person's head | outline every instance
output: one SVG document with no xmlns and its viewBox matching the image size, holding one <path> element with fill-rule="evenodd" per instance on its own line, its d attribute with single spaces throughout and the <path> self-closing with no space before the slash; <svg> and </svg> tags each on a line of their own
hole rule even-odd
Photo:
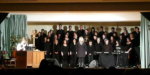
<svg viewBox="0 0 150 75">
<path fill-rule="evenodd" d="M 44 33 L 46 31 L 43 29 L 41 29 L 41 33 Z"/>
<path fill-rule="evenodd" d="M 130 39 L 134 38 L 134 36 L 131 32 L 130 37 Z"/>
<path fill-rule="evenodd" d="M 77 33 L 75 31 L 74 33 L 74 39 L 77 39 L 78 37 Z"/>
<path fill-rule="evenodd" d="M 95 40 L 97 40 L 97 36 L 94 35 L 93 38 Z"/>
<path fill-rule="evenodd" d="M 123 39 L 123 35 L 121 35 L 120 34 L 119 39 Z"/>
<path fill-rule="evenodd" d="M 58 40 L 56 38 L 54 41 L 54 44 L 58 44 Z"/>
<path fill-rule="evenodd" d="M 111 29 L 112 32 L 115 32 L 115 28 L 113 26 Z"/>
<path fill-rule="evenodd" d="M 65 38 L 68 38 L 69 34 L 68 31 L 65 35 Z"/>
<path fill-rule="evenodd" d="M 92 41 L 90 39 L 89 44 L 89 46 L 92 46 Z"/>
<path fill-rule="evenodd" d="M 100 43 L 100 38 L 97 38 L 97 43 Z"/>
<path fill-rule="evenodd" d="M 38 32 L 38 36 L 42 35 L 41 34 L 41 32 Z"/>
<path fill-rule="evenodd" d="M 103 31 L 103 26 L 100 26 L 100 31 Z"/>
<path fill-rule="evenodd" d="M 114 37 L 118 36 L 117 33 L 113 33 L 113 35 Z"/>
<path fill-rule="evenodd" d="M 70 24 L 69 26 L 69 30 L 72 30 L 72 26 Z"/>
<path fill-rule="evenodd" d="M 64 39 L 63 44 L 67 44 L 67 40 L 65 40 Z"/>
<path fill-rule="evenodd" d="M 105 39 L 104 43 L 105 41 L 105 45 L 109 45 L 109 40 L 107 39 Z"/>
<path fill-rule="evenodd" d="M 50 42 L 50 39 L 48 38 L 46 38 L 46 42 Z"/>
<path fill-rule="evenodd" d="M 135 27 L 135 31 L 138 32 L 139 32 L 139 27 Z"/>
<path fill-rule="evenodd" d="M 59 25 L 59 29 L 62 29 L 62 25 L 60 23 Z"/>
<path fill-rule="evenodd" d="M 80 30 L 84 29 L 83 28 L 82 24 L 81 26 L 80 24 Z"/>
<path fill-rule="evenodd" d="M 118 39 L 116 42 L 117 47 L 118 46 L 120 45 Z"/>
<path fill-rule="evenodd" d="M 114 39 L 113 35 L 112 37 L 111 35 L 110 40 L 113 41 Z"/>
<path fill-rule="evenodd" d="M 79 37 L 79 43 L 82 45 L 84 42 L 84 38 L 83 37 Z"/>
<path fill-rule="evenodd" d="M 94 34 L 96 37 L 98 34 L 98 32 L 96 30 Z"/>
<path fill-rule="evenodd" d="M 73 43 L 75 44 L 77 42 L 76 39 L 73 39 Z"/>
<path fill-rule="evenodd" d="M 85 33 L 88 33 L 88 30 L 86 28 Z"/>
<path fill-rule="evenodd" d="M 91 29 L 91 32 L 95 32 L 95 28 L 93 26 Z"/>
<path fill-rule="evenodd" d="M 106 37 L 105 33 L 104 35 L 103 33 L 102 38 L 105 39 Z"/>
<path fill-rule="evenodd" d="M 55 33 L 54 38 L 54 39 L 58 39 L 58 37 Z"/>
</svg>

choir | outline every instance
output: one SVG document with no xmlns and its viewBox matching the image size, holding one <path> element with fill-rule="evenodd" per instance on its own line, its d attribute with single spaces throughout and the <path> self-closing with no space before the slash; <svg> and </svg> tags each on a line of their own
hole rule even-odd
<svg viewBox="0 0 150 75">
<path fill-rule="evenodd" d="M 103 27 L 101 25 L 100 27 L 100 31 L 96 31 L 94 27 L 91 28 L 91 31 L 88 30 L 83 28 L 82 24 L 77 32 L 72 30 L 72 26 L 69 26 L 69 30 L 68 31 L 64 31 L 61 24 L 60 23 L 59 28 L 55 33 L 53 32 L 55 31 L 51 30 L 47 33 L 44 32 L 44 29 L 41 29 L 41 32 L 39 32 L 36 34 L 35 43 L 36 49 L 38 49 L 42 51 L 46 51 L 46 58 L 50 58 L 57 59 L 59 63 L 61 63 L 63 68 L 65 68 L 72 67 L 70 68 L 79 67 L 83 67 L 87 66 L 92 62 L 90 61 L 96 60 L 98 64 L 98 66 L 107 68 L 110 67 L 114 66 L 127 67 L 131 67 L 135 66 L 140 65 L 140 46 L 139 48 L 140 42 L 140 32 L 138 27 L 135 27 L 133 32 L 129 33 L 126 27 L 123 28 L 123 33 L 117 33 L 115 28 L 113 27 L 111 28 L 111 32 L 104 31 Z"/>
</svg>

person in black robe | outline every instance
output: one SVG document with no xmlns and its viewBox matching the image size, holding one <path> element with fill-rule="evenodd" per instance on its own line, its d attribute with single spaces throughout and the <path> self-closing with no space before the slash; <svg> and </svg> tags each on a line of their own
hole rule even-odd
<svg viewBox="0 0 150 75">
<path fill-rule="evenodd" d="M 73 41 L 73 39 L 74 31 L 72 30 L 72 26 L 69 26 L 69 32 L 68 30 L 69 36 L 69 43 L 70 45 Z"/>
<path fill-rule="evenodd" d="M 125 46 L 124 50 L 127 55 L 128 53 L 128 59 L 124 59 L 125 63 L 126 61 L 125 66 L 127 66 L 131 67 L 135 66 L 136 59 L 135 58 L 135 51 L 133 49 L 133 45 L 130 38 L 125 39 L 127 40 L 126 46 Z"/>
<path fill-rule="evenodd" d="M 46 41 L 44 47 L 45 52 L 46 50 L 46 58 L 52 58 L 52 54 L 53 52 L 51 42 L 50 44 L 50 40 L 47 36 Z"/>
<path fill-rule="evenodd" d="M 59 28 L 56 32 L 56 33 L 58 37 L 60 45 L 61 44 L 63 43 L 63 40 L 65 36 L 65 31 L 63 29 L 61 24 L 59 24 Z"/>
<path fill-rule="evenodd" d="M 62 61 L 62 67 L 64 68 L 68 68 L 69 66 L 68 62 L 69 50 L 68 52 L 69 48 L 67 44 L 67 41 L 65 40 L 64 39 L 63 44 L 61 47 L 61 51 Z"/>
<path fill-rule="evenodd" d="M 93 37 L 95 32 L 95 28 L 93 27 L 92 26 L 91 31 L 89 34 L 89 40 L 94 40 L 94 38 Z"/>
<path fill-rule="evenodd" d="M 85 33 L 85 32 L 82 25 L 80 26 L 80 30 L 77 31 L 78 38 L 82 36 L 83 38 Z"/>
<path fill-rule="evenodd" d="M 77 41 L 78 40 L 74 39 L 70 46 L 70 67 L 73 68 L 77 66 L 76 64 L 78 63 L 76 63 L 77 57 Z"/>
<path fill-rule="evenodd" d="M 53 50 L 53 58 L 55 59 L 60 63 L 61 63 L 60 56 L 61 58 L 60 53 L 61 55 L 60 50 L 60 46 L 57 39 L 55 41 L 54 39 Z"/>
<path fill-rule="evenodd" d="M 113 52 L 113 48 L 111 44 L 110 44 L 108 39 L 105 39 L 105 44 L 103 46 L 103 50 L 104 54 L 101 54 L 101 59 L 102 67 L 107 68 L 114 66 L 115 66 L 115 60 L 113 54 L 110 54 Z"/>
<path fill-rule="evenodd" d="M 98 34 L 98 38 L 99 36 L 102 40 L 102 35 L 104 34 L 103 25 L 102 27 L 101 25 L 100 30 Z"/>
<path fill-rule="evenodd" d="M 134 48 L 136 52 L 137 58 L 137 65 L 139 66 L 141 62 L 140 61 L 140 46 L 139 48 L 140 44 L 140 34 L 139 27 L 135 27 L 134 33 L 133 31 L 132 33 L 134 36 L 134 38 L 136 42 L 134 44 Z"/>
<path fill-rule="evenodd" d="M 39 49 L 40 51 L 40 41 L 41 43 L 40 38 L 41 34 L 40 31 L 37 35 L 36 33 L 35 41 L 35 45 L 36 49 Z"/>
<path fill-rule="evenodd" d="M 113 50 L 115 50 L 116 41 L 112 35 L 110 38 L 110 43 L 112 46 Z"/>
<path fill-rule="evenodd" d="M 42 52 L 44 49 L 45 37 L 48 35 L 45 34 L 45 30 L 43 29 L 41 29 L 41 36 L 39 37 L 40 41 L 40 46 L 39 48 Z"/>
<path fill-rule="evenodd" d="M 101 52 L 102 52 L 103 43 L 101 42 L 101 38 L 97 38 L 97 43 L 95 45 L 95 52 Z M 98 54 L 96 53 L 95 56 L 95 58 L 98 62 L 98 66 L 101 66 L 101 61 L 100 54 Z"/>
<path fill-rule="evenodd" d="M 108 35 L 109 40 L 111 37 L 111 35 L 112 37 L 114 33 L 118 33 L 116 32 L 114 26 L 113 28 L 112 26 L 111 31 Z"/>
<path fill-rule="evenodd" d="M 87 50 L 88 60 L 88 65 L 94 58 L 93 59 L 94 56 L 95 48 L 92 42 L 93 41 L 89 41 L 89 45 L 87 46 L 88 52 Z"/>
<path fill-rule="evenodd" d="M 79 67 L 84 67 L 85 66 L 84 61 L 85 63 L 85 57 L 87 54 L 87 46 L 84 42 L 84 38 L 83 37 L 79 37 L 79 42 L 77 44 L 77 51 L 78 63 Z"/>
<path fill-rule="evenodd" d="M 131 59 L 134 59 L 130 61 L 132 61 L 132 66 L 137 66 L 139 63 L 139 57 L 136 50 L 137 45 L 137 41 L 134 36 L 135 35 L 131 33 L 130 36 L 131 41 L 132 45 L 132 52 L 131 50 L 130 54 Z"/>
<path fill-rule="evenodd" d="M 120 36 L 120 44 L 123 50 L 125 48 L 127 41 L 126 39 L 129 38 L 129 34 L 127 29 L 128 28 L 124 27 L 124 31 Z"/>
</svg>

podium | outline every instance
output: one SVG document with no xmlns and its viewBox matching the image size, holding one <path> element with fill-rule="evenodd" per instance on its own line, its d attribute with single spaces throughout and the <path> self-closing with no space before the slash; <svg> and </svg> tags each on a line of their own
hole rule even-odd
<svg viewBox="0 0 150 75">
<path fill-rule="evenodd" d="M 43 58 L 44 60 L 45 55 L 45 51 L 16 51 L 16 68 L 23 69 L 24 69 L 30 66 L 30 67 L 35 68 L 39 68 L 40 63 Z"/>
</svg>

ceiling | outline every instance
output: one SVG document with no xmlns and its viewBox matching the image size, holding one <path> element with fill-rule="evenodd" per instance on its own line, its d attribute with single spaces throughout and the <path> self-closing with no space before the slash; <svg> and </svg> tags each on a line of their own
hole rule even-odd
<svg viewBox="0 0 150 75">
<path fill-rule="evenodd" d="M 41 13 L 43 12 L 34 13 L 30 12 L 26 13 L 11 13 L 14 14 L 23 14 L 27 15 L 27 21 L 32 22 L 131 22 L 136 21 L 134 22 L 140 21 L 141 17 L 140 19 L 140 12 L 96 12 L 92 11 L 94 12 L 90 11 L 92 12 L 51 12 Z"/>
</svg>

